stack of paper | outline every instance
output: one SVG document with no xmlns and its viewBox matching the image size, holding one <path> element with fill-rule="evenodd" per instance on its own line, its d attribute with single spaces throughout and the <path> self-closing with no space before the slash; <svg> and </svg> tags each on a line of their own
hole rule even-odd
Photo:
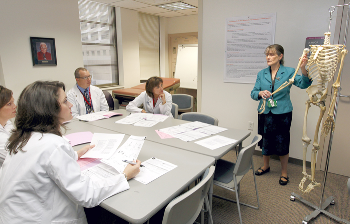
<svg viewBox="0 0 350 224">
<path fill-rule="evenodd" d="M 217 135 L 209 138 L 205 139 L 195 142 L 195 143 L 207 148 L 211 149 L 212 150 L 237 142 L 237 140 L 233 139 L 218 135 Z"/>
<path fill-rule="evenodd" d="M 118 113 L 106 111 L 101 111 L 99 112 L 88 114 L 77 116 L 78 119 L 84 121 L 95 121 L 97 120 L 109 118 L 113 116 L 119 116 L 123 114 L 119 113 Z"/>
<path fill-rule="evenodd" d="M 64 138 L 68 140 L 68 141 L 72 147 L 77 145 L 86 143 L 90 143 L 93 137 L 93 133 L 89 132 L 77 132 L 75 133 L 69 134 L 64 136 Z"/>
<path fill-rule="evenodd" d="M 159 114 L 141 113 L 133 113 L 126 117 L 115 122 L 115 123 L 124 124 L 133 124 L 134 126 L 147 127 L 151 127 L 155 125 L 159 122 L 161 122 L 165 121 L 168 117 L 169 116 Z"/>
</svg>

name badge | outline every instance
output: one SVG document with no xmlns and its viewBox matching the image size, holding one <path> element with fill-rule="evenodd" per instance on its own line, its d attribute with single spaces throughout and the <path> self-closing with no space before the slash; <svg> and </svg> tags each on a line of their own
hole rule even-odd
<svg viewBox="0 0 350 224">
<path fill-rule="evenodd" d="M 277 101 L 275 100 L 269 99 L 267 103 L 268 107 L 272 108 L 277 107 Z"/>
</svg>

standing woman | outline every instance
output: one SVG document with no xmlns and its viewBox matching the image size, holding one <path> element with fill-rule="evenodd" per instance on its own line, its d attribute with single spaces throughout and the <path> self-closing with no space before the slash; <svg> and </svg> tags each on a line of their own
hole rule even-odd
<svg viewBox="0 0 350 224">
<path fill-rule="evenodd" d="M 13 128 L 12 122 L 8 119 L 14 118 L 16 115 L 16 105 L 15 105 L 12 91 L 0 85 L 0 125 L 1 123 L 0 130 L 0 169 L 6 157 L 7 153 L 5 149 L 5 145 L 8 140 L 11 134 L 11 131 Z"/>
<path fill-rule="evenodd" d="M 146 85 L 146 91 L 143 92 L 137 97 L 127 105 L 126 110 L 130 112 L 139 112 L 146 113 L 161 114 L 166 115 L 172 117 L 171 109 L 172 107 L 172 98 L 171 94 L 163 90 L 163 80 L 159 77 L 152 77 L 147 80 Z M 138 108 L 143 104 L 144 109 Z"/>
<path fill-rule="evenodd" d="M 278 88 L 285 82 L 292 78 L 295 72 L 295 68 L 284 67 L 284 50 L 282 46 L 277 44 L 267 46 L 265 53 L 268 67 L 262 70 L 258 73 L 255 85 L 251 93 L 251 98 L 260 102 L 258 107 L 258 111 L 264 99 L 270 102 L 270 105 L 268 102 L 263 114 L 258 114 L 258 133 L 263 137 L 259 144 L 262 150 L 264 165 L 255 172 L 256 175 L 262 175 L 270 171 L 269 160 L 271 155 L 278 155 L 280 158 L 282 168 L 279 183 L 282 185 L 286 185 L 289 181 L 287 173 L 287 167 L 289 155 L 290 135 L 290 128 L 292 120 L 292 113 L 293 107 L 290 98 L 290 91 L 292 84 L 273 95 L 271 93 Z M 308 73 L 305 67 L 308 61 L 306 56 L 302 58 L 301 69 L 303 76 L 297 75 L 296 76 L 293 84 L 302 89 L 309 87 L 313 81 L 308 78 Z"/>
<path fill-rule="evenodd" d="M 91 147 L 86 146 L 76 154 L 68 142 L 62 138 L 61 127 L 64 122 L 72 119 L 71 103 L 67 101 L 64 84 L 60 82 L 46 82 L 38 81 L 24 88 L 19 98 L 17 114 L 15 122 L 15 129 L 10 137 L 7 147 L 9 152 L 0 171 L 0 224 L 15 223 L 50 223 L 83 224 L 87 223 L 83 207 L 95 207 L 105 199 L 129 188 L 127 180 L 134 177 L 139 171 L 140 161 L 134 166 L 128 164 L 123 173 L 96 183 L 88 177 L 81 176 L 80 167 L 76 161 L 78 157 Z"/>
</svg>

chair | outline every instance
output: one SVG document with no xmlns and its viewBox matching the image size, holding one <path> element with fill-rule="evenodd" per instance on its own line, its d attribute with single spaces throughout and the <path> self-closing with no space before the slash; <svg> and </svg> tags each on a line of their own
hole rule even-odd
<svg viewBox="0 0 350 224">
<path fill-rule="evenodd" d="M 193 96 L 185 94 L 173 94 L 172 97 L 172 102 L 178 105 L 178 107 L 179 111 L 188 110 L 194 111 L 193 110 Z"/>
<path fill-rule="evenodd" d="M 256 146 L 263 136 L 257 134 L 254 138 L 252 143 L 248 146 L 242 149 L 239 153 L 237 159 L 236 164 L 225 160 L 219 159 L 216 164 L 216 170 L 214 176 L 214 184 L 221 187 L 236 193 L 236 198 L 237 202 L 232 200 L 215 195 L 214 196 L 226 200 L 237 203 L 238 210 L 239 214 L 240 222 L 242 224 L 242 219 L 240 209 L 240 204 L 257 209 L 259 208 L 259 200 L 256 181 L 253 164 L 252 157 Z M 239 202 L 239 184 L 243 177 L 250 169 L 252 168 L 254 180 L 257 199 L 258 206 L 257 207 Z"/>
<path fill-rule="evenodd" d="M 109 107 L 110 112 L 112 110 L 114 110 L 114 101 L 111 95 L 108 91 L 104 90 L 103 91 L 104 94 Z"/>
<path fill-rule="evenodd" d="M 204 114 L 197 112 L 187 112 L 189 113 L 185 113 L 181 114 L 179 119 L 181 120 L 192 121 L 199 121 L 205 123 L 207 123 L 213 125 L 218 125 L 218 119 L 214 117 Z"/>
<path fill-rule="evenodd" d="M 178 117 L 178 105 L 174 103 L 172 103 L 172 105 L 171 112 L 174 118 L 177 119 Z"/>
<path fill-rule="evenodd" d="M 208 218 L 210 219 L 211 223 L 213 223 L 212 218 L 210 207 L 208 199 L 208 192 L 212 183 L 215 169 L 216 167 L 212 166 L 207 169 L 204 175 L 202 180 L 195 186 L 188 191 L 174 199 L 168 204 L 165 210 L 163 218 L 162 224 L 179 224 L 177 223 L 186 224 L 193 224 L 202 210 L 203 206 L 208 210 L 209 214 Z M 201 223 L 205 222 L 203 216 L 201 218 Z"/>
</svg>

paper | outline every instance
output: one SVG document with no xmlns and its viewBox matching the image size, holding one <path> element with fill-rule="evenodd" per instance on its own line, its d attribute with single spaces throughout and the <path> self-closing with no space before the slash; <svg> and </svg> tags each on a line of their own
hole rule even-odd
<svg viewBox="0 0 350 224">
<path fill-rule="evenodd" d="M 210 149 L 212 150 L 237 142 L 237 140 L 233 139 L 218 135 L 205 139 L 195 142 L 195 143 Z"/>
<path fill-rule="evenodd" d="M 124 144 L 110 157 L 106 159 L 101 160 L 101 162 L 109 165 L 115 168 L 118 172 L 122 173 L 127 165 L 128 163 L 123 162 L 122 160 L 136 161 L 139 154 L 143 146 L 145 137 L 143 136 L 130 136 Z"/>
<path fill-rule="evenodd" d="M 87 169 L 97 165 L 101 163 L 100 160 L 101 159 L 93 158 L 81 158 L 77 160 L 78 165 L 79 164 L 81 171 L 83 171 Z"/>
<path fill-rule="evenodd" d="M 189 128 L 193 130 L 204 127 L 209 126 L 211 125 L 209 124 L 197 121 L 193 122 L 191 122 L 179 125 L 182 127 L 186 127 Z"/>
<path fill-rule="evenodd" d="M 134 179 L 144 184 L 148 184 L 149 183 L 177 167 L 178 166 L 171 163 L 153 157 L 153 158 L 146 160 L 141 164 L 145 166 L 144 167 L 140 167 L 140 172 Z"/>
<path fill-rule="evenodd" d="M 209 126 L 208 126 L 194 130 L 197 132 L 206 133 L 204 134 L 213 135 L 219 133 L 223 131 L 227 130 L 227 128 L 220 127 L 211 125 Z"/>
<path fill-rule="evenodd" d="M 135 123 L 134 122 L 134 126 L 147 127 L 151 127 L 157 124 L 158 123 L 159 123 L 158 121 L 148 120 L 141 120 L 139 121 Z"/>
<path fill-rule="evenodd" d="M 191 131 L 187 132 L 186 132 L 174 135 L 176 136 L 173 136 L 187 142 L 191 141 L 205 137 L 209 136 L 209 134 L 204 133 L 200 132 L 196 132 L 196 130 Z"/>
<path fill-rule="evenodd" d="M 115 123 L 124 124 L 134 124 L 135 126 L 152 127 L 148 125 L 152 125 L 152 126 L 158 123 L 158 122 L 162 122 L 166 120 L 168 117 L 168 116 L 160 114 L 142 113 L 133 113 L 128 116 L 115 122 Z"/>
<path fill-rule="evenodd" d="M 93 135 L 93 133 L 89 132 L 77 132 L 75 133 L 69 134 L 64 136 L 65 138 L 69 140 L 70 144 L 72 147 L 80 144 L 89 143 L 91 142 Z"/>
<path fill-rule="evenodd" d="M 122 141 L 124 137 L 124 134 L 111 134 L 99 133 L 95 133 L 92 138 L 91 145 L 95 144 L 95 147 L 91 149 L 80 158 L 98 158 L 105 159 L 110 157 L 117 149 Z"/>
<path fill-rule="evenodd" d="M 157 134 L 158 134 L 161 139 L 174 138 L 173 136 L 166 134 L 158 130 L 155 130 Z"/>
<path fill-rule="evenodd" d="M 179 126 L 174 126 L 166 128 L 160 129 L 158 130 L 164 133 L 169 135 L 174 136 L 177 134 L 184 133 L 182 132 L 187 132 L 192 130 L 193 129 L 189 128 L 183 126 L 177 125 Z"/>
<path fill-rule="evenodd" d="M 109 118 L 113 116 L 123 115 L 120 113 L 118 113 L 106 111 L 98 111 L 100 112 L 93 113 L 77 116 L 77 119 L 84 121 L 88 121 L 88 122 L 92 121 L 96 121 L 97 120 Z"/>
<path fill-rule="evenodd" d="M 108 178 L 110 178 L 116 175 L 120 175 L 119 174 L 114 168 L 109 166 L 102 163 L 100 163 L 100 164 L 91 168 L 85 170 L 81 172 L 81 178 L 83 179 L 87 177 L 91 177 L 89 178 L 94 182 L 95 186 L 101 188 L 106 186 L 103 186 L 105 182 L 106 183 L 105 179 Z"/>
<path fill-rule="evenodd" d="M 274 43 L 274 39 L 276 26 L 276 13 L 267 14 L 253 15 L 227 18 L 226 23 L 225 63 L 224 82 L 249 83 L 255 83 L 258 72 L 264 68 L 266 68 L 266 61 L 264 53 L 266 47 Z"/>
<path fill-rule="evenodd" d="M 218 135 L 217 135 L 195 142 L 195 143 L 207 148 L 211 149 L 212 150 L 237 142 L 237 140 L 233 139 Z"/>
</svg>

